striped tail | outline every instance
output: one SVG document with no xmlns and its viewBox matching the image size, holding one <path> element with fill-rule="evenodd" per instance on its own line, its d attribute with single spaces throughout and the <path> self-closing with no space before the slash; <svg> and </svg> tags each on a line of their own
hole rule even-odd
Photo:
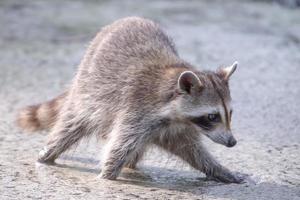
<svg viewBox="0 0 300 200">
<path fill-rule="evenodd" d="M 29 132 L 33 132 L 46 129 L 49 129 L 53 127 L 55 123 L 58 116 L 58 114 L 64 102 L 67 93 L 63 93 L 63 94 L 49 101 L 39 104 L 26 107 L 20 110 L 17 117 L 17 125 L 22 129 Z"/>
</svg>

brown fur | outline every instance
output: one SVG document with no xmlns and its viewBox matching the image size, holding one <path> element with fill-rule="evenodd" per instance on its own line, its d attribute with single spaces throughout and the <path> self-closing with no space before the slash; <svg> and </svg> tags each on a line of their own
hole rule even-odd
<svg viewBox="0 0 300 200">
<path fill-rule="evenodd" d="M 63 104 L 64 99 L 66 95 L 65 93 L 47 102 L 41 104 L 33 105 L 27 107 L 21 110 L 18 114 L 17 122 L 18 126 L 25 130 L 29 132 L 34 132 L 39 130 L 48 129 L 52 128 L 55 123 L 56 120 L 59 112 Z"/>
<path fill-rule="evenodd" d="M 116 179 L 123 166 L 134 168 L 136 164 L 142 157 L 147 145 L 152 143 L 178 156 L 195 168 L 218 180 L 225 182 L 240 182 L 241 180 L 214 160 L 202 145 L 201 140 L 202 135 L 206 135 L 216 142 L 232 147 L 236 142 L 226 124 L 230 124 L 227 118 L 222 116 L 222 120 L 217 123 L 207 122 L 207 115 L 214 111 L 206 110 L 212 108 L 228 116 L 228 106 L 230 102 L 230 95 L 228 85 L 228 78 L 233 73 L 232 67 L 219 72 L 199 71 L 179 57 L 172 41 L 161 29 L 157 24 L 149 20 L 134 17 L 119 20 L 110 25 L 103 28 L 91 43 L 79 67 L 78 72 L 67 93 L 47 103 L 29 107 L 19 115 L 19 125 L 23 128 L 29 130 L 40 130 L 44 128 L 51 128 L 50 136 L 46 146 L 40 153 L 39 162 L 53 162 L 61 154 L 80 141 L 81 138 L 95 134 L 108 140 L 104 157 L 101 178 Z"/>
</svg>

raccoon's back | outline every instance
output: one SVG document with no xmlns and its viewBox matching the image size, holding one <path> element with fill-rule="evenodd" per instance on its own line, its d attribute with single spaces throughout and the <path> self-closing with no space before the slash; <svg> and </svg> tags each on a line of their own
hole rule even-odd
<svg viewBox="0 0 300 200">
<path fill-rule="evenodd" d="M 142 68 L 151 65 L 163 66 L 175 63 L 177 59 L 177 53 L 172 41 L 161 29 L 158 24 L 146 19 L 135 17 L 129 17 L 117 21 L 110 25 L 103 28 L 92 42 L 81 64 L 81 71 L 89 73 L 96 73 L 96 76 L 101 77 L 103 82 L 108 77 L 108 81 L 119 79 L 133 75 L 139 70 L 144 70 Z"/>
<path fill-rule="evenodd" d="M 129 17 L 117 21 L 110 25 L 103 28 L 91 43 L 81 64 L 77 76 L 77 86 L 81 92 L 93 97 L 90 98 L 91 101 L 97 102 L 101 101 L 108 105 L 113 104 L 124 103 L 124 97 L 126 101 L 127 96 L 141 84 L 137 79 L 146 81 L 142 84 L 147 84 L 151 85 L 151 78 L 155 79 L 158 74 L 162 73 L 164 67 L 176 63 L 179 59 L 175 48 L 172 41 L 163 31 L 158 24 L 146 19 L 135 17 Z M 146 83 L 147 79 L 149 83 Z"/>
</svg>

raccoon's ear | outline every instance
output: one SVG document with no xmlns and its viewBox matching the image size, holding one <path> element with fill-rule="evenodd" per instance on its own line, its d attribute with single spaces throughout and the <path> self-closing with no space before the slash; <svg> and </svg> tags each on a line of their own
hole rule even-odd
<svg viewBox="0 0 300 200">
<path fill-rule="evenodd" d="M 221 75 L 227 82 L 232 74 L 233 74 L 237 67 L 238 63 L 236 60 L 232 65 L 227 67 L 221 68 L 216 72 Z"/>
<path fill-rule="evenodd" d="M 202 84 L 199 78 L 194 72 L 190 71 L 185 71 L 183 72 L 182 72 L 178 79 L 178 87 L 181 91 L 188 92 L 186 93 L 191 94 L 192 90 L 197 88 L 200 89 Z"/>
</svg>

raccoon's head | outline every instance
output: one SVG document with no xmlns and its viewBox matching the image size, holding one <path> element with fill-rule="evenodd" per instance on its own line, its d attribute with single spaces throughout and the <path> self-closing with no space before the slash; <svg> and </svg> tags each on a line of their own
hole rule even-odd
<svg viewBox="0 0 300 200">
<path fill-rule="evenodd" d="M 205 135 L 215 142 L 232 148 L 237 142 L 232 134 L 230 125 L 231 123 L 232 110 L 231 105 L 231 99 L 228 82 L 230 77 L 237 68 L 237 61 L 232 66 L 221 68 L 215 72 L 208 71 L 206 72 L 199 72 L 185 71 L 181 73 L 178 79 L 177 89 L 178 95 L 176 106 L 177 113 L 186 121 L 196 128 L 197 132 L 201 133 Z"/>
</svg>

